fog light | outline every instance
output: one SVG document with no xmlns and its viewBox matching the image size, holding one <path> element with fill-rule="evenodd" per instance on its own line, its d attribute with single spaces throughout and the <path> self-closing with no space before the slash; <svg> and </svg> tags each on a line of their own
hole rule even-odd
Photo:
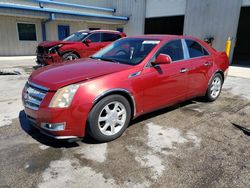
<svg viewBox="0 0 250 188">
<path fill-rule="evenodd" d="M 61 131 L 65 130 L 65 127 L 66 123 L 41 123 L 41 127 L 44 129 L 51 131 Z"/>
</svg>

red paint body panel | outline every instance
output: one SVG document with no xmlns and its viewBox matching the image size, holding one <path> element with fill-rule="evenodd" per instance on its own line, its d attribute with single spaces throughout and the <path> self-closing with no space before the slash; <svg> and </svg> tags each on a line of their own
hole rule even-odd
<svg viewBox="0 0 250 188">
<path fill-rule="evenodd" d="M 160 43 L 156 45 L 141 63 L 137 65 L 129 65 L 90 59 L 82 59 L 75 63 L 68 63 L 48 66 L 33 72 L 29 79 L 30 82 L 50 89 L 43 101 L 38 110 L 33 110 L 25 106 L 25 111 L 27 115 L 35 119 L 39 128 L 41 122 L 51 123 L 66 122 L 66 128 L 64 131 L 50 132 L 48 133 L 55 136 L 73 136 L 82 137 L 85 135 L 86 123 L 89 112 L 95 104 L 97 100 L 113 91 L 120 92 L 127 91 L 134 101 L 131 107 L 134 109 L 134 117 L 149 112 L 198 96 L 204 96 L 207 89 L 208 84 L 211 78 L 216 72 L 221 72 L 225 77 L 229 66 L 227 55 L 223 52 L 217 52 L 205 43 L 196 38 L 185 36 L 163 36 L 165 35 L 156 36 L 146 35 L 132 38 L 142 38 L 154 40 L 160 40 Z M 148 65 L 153 56 L 161 46 L 170 40 L 175 39 L 181 39 L 190 38 L 197 41 L 201 44 L 208 50 L 210 55 L 194 58 L 182 60 L 171 64 L 164 64 L 153 67 Z M 69 108 L 49 108 L 50 101 L 58 89 L 74 83 L 81 83 L 81 84 L 74 97 Z M 180 72 L 183 68 L 187 68 L 187 72 Z"/>
<path fill-rule="evenodd" d="M 152 67 L 143 70 L 142 75 L 143 84 L 144 92 L 144 108 L 146 112 L 149 112 L 159 108 L 161 108 L 174 101 L 177 99 L 185 99 L 187 88 L 188 90 L 187 78 L 186 74 L 181 74 L 180 69 L 184 66 L 182 62 L 180 63 L 175 63 L 162 65 L 158 67 Z"/>
<path fill-rule="evenodd" d="M 202 57 L 200 58 L 195 58 L 191 60 L 186 60 L 186 66 L 188 70 L 187 77 L 188 88 L 188 92 L 187 97 L 198 96 L 204 95 L 207 89 L 208 82 L 210 77 L 214 74 L 213 69 L 213 59 L 210 57 Z M 208 62 L 212 64 L 208 66 L 204 66 L 204 62 L 205 63 Z"/>
<path fill-rule="evenodd" d="M 108 74 L 109 74 L 130 68 L 131 68 L 131 66 L 123 64 L 115 64 L 111 62 L 95 60 L 93 59 L 83 59 L 79 60 L 75 60 L 74 62 L 65 63 L 50 65 L 36 71 L 31 75 L 29 80 L 39 85 L 46 85 L 46 87 L 53 91 L 54 91 L 63 86 L 82 81 L 91 79 Z"/>
</svg>

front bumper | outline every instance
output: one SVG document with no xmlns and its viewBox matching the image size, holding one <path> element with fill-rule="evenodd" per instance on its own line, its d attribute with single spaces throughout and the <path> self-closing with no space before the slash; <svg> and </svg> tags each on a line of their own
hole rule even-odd
<svg viewBox="0 0 250 188">
<path fill-rule="evenodd" d="M 56 139 L 69 139 L 73 138 L 84 137 L 85 135 L 85 124 L 86 120 L 85 116 L 81 116 L 81 117 L 74 114 L 69 110 L 61 109 L 63 110 L 55 109 L 48 109 L 50 108 L 36 110 L 30 109 L 26 107 L 25 107 L 24 111 L 25 111 L 26 116 L 30 123 L 31 124 L 37 128 L 44 134 L 48 136 L 52 137 Z M 65 126 L 64 130 L 57 131 L 46 129 L 41 125 L 45 123 L 45 122 L 48 123 L 53 124 L 57 124 L 61 122 L 65 122 Z"/>
<path fill-rule="evenodd" d="M 60 136 L 52 134 L 51 133 L 51 132 L 47 130 L 47 131 L 42 128 L 42 127 L 38 125 L 35 119 L 30 116 L 26 114 L 26 118 L 27 118 L 31 125 L 38 129 L 41 133 L 49 137 L 56 139 L 74 139 L 79 138 L 78 136 L 74 136 L 68 135 L 64 136 Z"/>
<path fill-rule="evenodd" d="M 54 63 L 58 63 L 62 62 L 62 59 L 60 55 L 58 54 L 37 54 L 37 59 L 36 61 L 38 65 L 49 65 Z"/>
<path fill-rule="evenodd" d="M 63 139 L 81 137 L 85 137 L 85 131 L 86 123 L 89 111 L 91 107 L 91 104 L 80 105 L 79 100 L 73 100 L 69 108 L 48 108 L 49 104 L 53 97 L 55 93 L 49 91 L 46 93 L 44 98 L 35 101 L 35 99 L 29 97 L 35 96 L 35 94 L 39 95 L 39 90 L 33 86 L 29 85 L 28 87 L 33 87 L 35 90 L 28 89 L 24 89 L 23 92 L 22 97 L 24 108 L 25 113 L 27 118 L 32 125 L 39 129 L 43 133 L 52 137 L 59 139 Z M 51 130 L 47 127 L 44 127 L 44 124 L 49 125 L 56 125 L 64 123 L 63 129 L 55 129 Z"/>
</svg>

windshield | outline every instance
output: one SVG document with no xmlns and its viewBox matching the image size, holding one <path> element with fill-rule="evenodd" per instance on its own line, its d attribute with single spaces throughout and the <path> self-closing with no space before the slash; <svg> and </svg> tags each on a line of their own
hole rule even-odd
<svg viewBox="0 0 250 188">
<path fill-rule="evenodd" d="M 133 65 L 139 64 L 151 51 L 160 41 L 158 40 L 149 40 L 138 38 L 125 38 L 117 41 L 111 44 L 105 48 L 93 55 L 91 58 L 98 59 L 115 62 Z"/>
<path fill-rule="evenodd" d="M 63 41 L 81 41 L 87 36 L 88 36 L 89 33 L 76 32 L 78 33 L 74 33 L 67 37 L 68 38 L 63 39 Z"/>
</svg>

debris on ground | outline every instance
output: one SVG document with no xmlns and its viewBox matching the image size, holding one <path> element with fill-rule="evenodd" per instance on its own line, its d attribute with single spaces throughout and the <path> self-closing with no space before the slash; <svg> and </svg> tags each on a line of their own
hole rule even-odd
<svg viewBox="0 0 250 188">
<path fill-rule="evenodd" d="M 0 69 L 0 75 L 21 75 L 25 72 L 21 69 L 19 68 L 3 68 L 5 69 Z"/>
</svg>

